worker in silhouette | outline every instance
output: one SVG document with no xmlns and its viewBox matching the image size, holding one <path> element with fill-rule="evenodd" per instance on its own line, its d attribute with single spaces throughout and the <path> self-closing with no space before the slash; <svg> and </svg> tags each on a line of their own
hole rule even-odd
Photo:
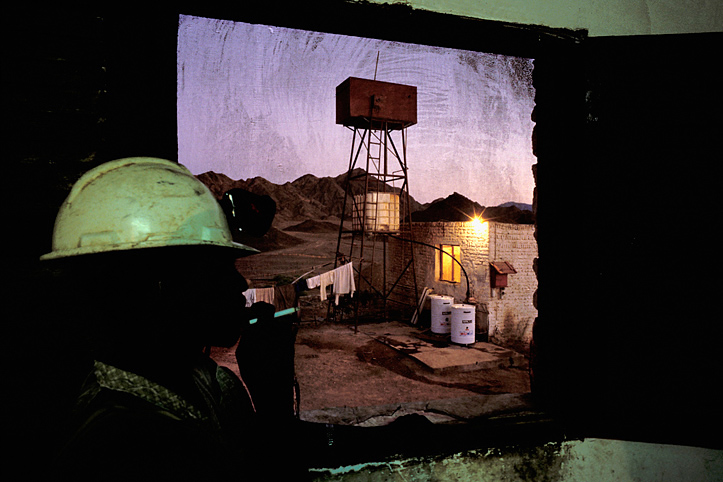
<svg viewBox="0 0 723 482">
<path fill-rule="evenodd" d="M 40 258 L 55 274 L 58 318 L 70 320 L 75 330 L 87 337 L 89 354 L 86 375 L 52 468 L 58 480 L 198 480 L 214 477 L 232 477 L 242 480 L 305 480 L 309 465 L 343 464 L 340 454 L 379 451 L 395 443 L 388 430 L 375 431 L 301 422 L 288 412 L 258 411 L 248 387 L 231 371 L 218 365 L 205 353 L 204 346 L 233 346 L 252 317 L 261 327 L 273 322 L 273 305 L 263 304 L 246 308 L 243 292 L 249 287 L 235 267 L 235 260 L 257 250 L 233 241 L 224 212 L 209 190 L 180 164 L 153 158 L 129 158 L 105 163 L 86 173 L 76 182 L 56 217 L 51 251 Z M 362 450 L 342 451 L 348 442 Z M 245 369 L 253 373 L 253 359 Z M 260 363 L 255 376 L 266 368 Z"/>
</svg>

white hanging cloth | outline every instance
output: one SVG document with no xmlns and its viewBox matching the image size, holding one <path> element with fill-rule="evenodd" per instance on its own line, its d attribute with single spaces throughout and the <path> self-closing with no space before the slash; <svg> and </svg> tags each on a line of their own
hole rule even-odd
<svg viewBox="0 0 723 482">
<path fill-rule="evenodd" d="M 335 274 L 333 293 L 335 296 L 335 302 L 337 306 L 339 303 L 339 296 L 343 294 L 348 294 L 352 297 L 355 290 L 353 264 L 350 262 L 334 270 Z"/>
<path fill-rule="evenodd" d="M 335 297 L 335 304 L 338 305 L 340 295 L 349 293 L 352 297 L 355 289 L 353 266 L 351 262 L 333 270 L 311 278 L 306 279 L 307 288 L 312 289 L 318 287 L 320 288 L 320 297 L 322 301 L 327 299 L 327 287 L 333 286 L 332 293 Z"/>
<path fill-rule="evenodd" d="M 257 302 L 266 302 L 270 304 L 274 304 L 274 287 L 268 288 L 252 288 L 242 292 L 246 299 L 246 307 L 250 307 Z"/>
</svg>

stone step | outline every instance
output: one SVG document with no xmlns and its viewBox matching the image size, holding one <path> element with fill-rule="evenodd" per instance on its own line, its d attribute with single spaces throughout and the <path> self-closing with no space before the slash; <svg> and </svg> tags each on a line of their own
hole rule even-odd
<svg viewBox="0 0 723 482">
<path fill-rule="evenodd" d="M 400 324 L 388 326 L 385 333 L 367 333 L 376 340 L 415 360 L 426 369 L 436 374 L 442 374 L 499 368 L 522 367 L 527 363 L 524 356 L 512 350 L 486 342 L 477 342 L 463 345 L 452 343 L 448 336 L 434 334 L 428 331 L 421 331 L 416 327 Z"/>
</svg>

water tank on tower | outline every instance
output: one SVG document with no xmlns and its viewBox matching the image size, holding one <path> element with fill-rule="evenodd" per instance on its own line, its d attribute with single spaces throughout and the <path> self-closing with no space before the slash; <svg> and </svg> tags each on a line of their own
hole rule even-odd
<svg viewBox="0 0 723 482">
<path fill-rule="evenodd" d="M 406 157 L 406 128 L 417 123 L 417 87 L 407 85 L 350 77 L 336 87 L 336 122 L 353 131 L 351 151 L 345 185 L 345 194 L 337 246 L 337 264 L 343 261 L 356 262 L 355 269 L 358 274 L 357 290 L 382 296 L 386 317 L 388 301 L 415 309 L 418 298 L 412 235 L 410 201 Z M 404 243 L 402 259 L 387 260 L 387 245 L 392 236 Z M 345 226 L 345 218 L 351 212 L 351 228 Z M 358 318 L 358 297 L 355 297 L 354 316 Z"/>
<path fill-rule="evenodd" d="M 391 233 L 398 232 L 400 228 L 399 221 L 399 214 L 400 210 L 398 194 L 387 192 L 368 192 L 366 198 L 361 194 L 354 196 L 353 213 L 353 228 L 360 231 L 363 222 L 365 231 L 376 233 Z"/>
</svg>

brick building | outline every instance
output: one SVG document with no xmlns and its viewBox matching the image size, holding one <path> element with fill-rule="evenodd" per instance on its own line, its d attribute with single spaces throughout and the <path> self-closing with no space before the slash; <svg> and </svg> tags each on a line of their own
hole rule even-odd
<svg viewBox="0 0 723 482">
<path fill-rule="evenodd" d="M 534 226 L 529 224 L 513 224 L 487 221 L 451 222 L 412 222 L 415 267 L 418 289 L 421 293 L 424 287 L 431 288 L 435 294 L 453 296 L 455 303 L 464 303 L 471 297 L 475 300 L 478 330 L 486 330 L 489 341 L 527 354 L 532 336 L 532 325 L 537 313 L 533 300 L 537 285 L 537 278 L 533 268 L 538 251 L 534 235 Z M 397 239 L 391 239 L 389 247 L 389 265 L 392 270 L 400 269 L 405 260 L 401 251 L 406 243 Z M 402 284 L 409 287 L 406 296 L 413 297 L 411 271 L 407 271 Z M 461 265 L 451 261 L 450 253 Z"/>
</svg>

